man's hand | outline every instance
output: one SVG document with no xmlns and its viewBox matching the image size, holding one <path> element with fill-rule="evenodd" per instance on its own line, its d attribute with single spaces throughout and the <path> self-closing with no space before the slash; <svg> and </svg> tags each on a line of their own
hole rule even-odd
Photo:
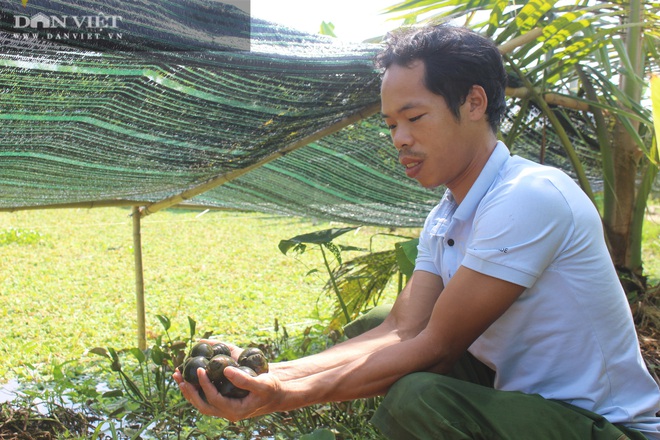
<svg viewBox="0 0 660 440">
<path fill-rule="evenodd" d="M 197 372 L 200 384 L 206 398 L 206 402 L 201 396 L 197 389 L 191 384 L 184 381 L 180 372 L 176 371 L 172 377 L 177 382 L 184 397 L 203 414 L 223 418 L 233 422 L 260 415 L 278 411 L 277 405 L 281 400 L 283 395 L 281 383 L 274 375 L 266 373 L 255 377 L 251 376 L 237 368 L 229 367 L 224 372 L 226 377 L 236 386 L 250 392 L 244 399 L 230 398 L 222 396 L 208 378 L 204 369 L 200 368 Z"/>
</svg>

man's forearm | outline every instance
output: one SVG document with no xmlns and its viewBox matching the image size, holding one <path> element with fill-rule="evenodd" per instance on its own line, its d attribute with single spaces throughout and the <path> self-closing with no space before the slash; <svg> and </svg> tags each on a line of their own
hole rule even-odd
<svg viewBox="0 0 660 440">
<path fill-rule="evenodd" d="M 343 401 L 385 394 L 393 383 L 405 375 L 417 371 L 424 371 L 443 357 L 441 350 L 429 350 L 425 348 L 428 344 L 428 337 L 421 335 L 410 340 L 397 342 L 338 366 L 307 376 L 282 382 L 284 400 L 279 402 L 277 411 L 284 411 L 323 402 L 334 401 Z"/>
<path fill-rule="evenodd" d="M 376 351 L 401 341 L 395 329 L 389 323 L 385 323 L 359 336 L 343 342 L 320 353 L 308 356 L 291 361 L 271 364 L 271 372 L 283 381 L 293 380 L 316 374 L 322 371 L 340 367 Z"/>
<path fill-rule="evenodd" d="M 443 287 L 441 277 L 425 272 L 416 272 L 399 295 L 389 315 L 383 323 L 357 337 L 353 338 L 324 351 L 324 352 L 292 361 L 274 364 L 272 371 L 283 381 L 301 378 L 350 363 L 362 357 L 402 341 L 413 338 L 425 328 L 435 303 Z M 416 285 L 418 292 L 415 298 L 411 297 L 412 285 Z"/>
</svg>

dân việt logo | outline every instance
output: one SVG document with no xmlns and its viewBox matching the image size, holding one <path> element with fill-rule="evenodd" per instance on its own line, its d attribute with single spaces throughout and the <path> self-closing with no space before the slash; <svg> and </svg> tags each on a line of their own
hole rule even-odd
<svg viewBox="0 0 660 440">
<path fill-rule="evenodd" d="M 124 36 L 119 30 L 120 23 L 123 21 L 123 17 L 114 15 L 107 15 L 101 12 L 96 15 L 75 16 L 65 15 L 47 15 L 42 12 L 38 12 L 30 16 L 16 14 L 14 18 L 14 28 L 17 32 L 13 34 L 14 39 L 33 40 L 45 39 L 50 40 L 121 40 Z"/>
</svg>

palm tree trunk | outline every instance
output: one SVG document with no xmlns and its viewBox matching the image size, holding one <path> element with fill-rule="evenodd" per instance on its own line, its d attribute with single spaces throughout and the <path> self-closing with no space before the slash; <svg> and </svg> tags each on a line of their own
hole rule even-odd
<svg viewBox="0 0 660 440">
<path fill-rule="evenodd" d="M 609 217 L 604 218 L 605 226 L 611 248 L 612 256 L 615 265 L 620 268 L 625 268 L 635 272 L 638 268 L 630 267 L 631 251 L 629 247 L 635 197 L 635 183 L 640 153 L 634 141 L 621 124 L 617 121 L 614 133 L 613 142 L 614 186 L 615 197 L 614 206 Z"/>
<path fill-rule="evenodd" d="M 643 154 L 621 120 L 617 118 L 614 128 L 612 140 L 612 152 L 614 168 L 614 189 L 615 197 L 613 209 L 605 209 L 604 222 L 607 236 L 611 247 L 612 257 L 616 266 L 621 269 L 625 269 L 634 273 L 641 273 L 641 264 L 631 257 L 638 253 L 631 248 L 631 242 L 633 218 L 635 212 L 636 182 L 638 175 L 639 163 Z M 635 75 L 643 76 L 643 63 L 641 26 L 628 28 L 625 41 L 628 57 L 635 72 L 623 72 L 620 78 L 620 86 L 632 102 L 639 102 L 642 92 L 640 84 Z M 629 6 L 628 22 L 633 23 L 641 23 L 643 16 L 642 0 L 631 0 Z M 634 129 L 638 129 L 639 125 L 636 121 L 629 121 Z"/>
</svg>

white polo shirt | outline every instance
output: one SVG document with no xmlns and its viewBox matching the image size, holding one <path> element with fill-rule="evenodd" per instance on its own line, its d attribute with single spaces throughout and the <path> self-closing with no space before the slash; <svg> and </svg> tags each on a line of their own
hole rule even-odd
<svg viewBox="0 0 660 440">
<path fill-rule="evenodd" d="M 642 432 L 649 438 L 660 439 L 660 420 L 654 416 L 660 408 L 660 392 L 656 383 L 648 372 L 642 359 L 630 309 L 604 241 L 600 216 L 590 200 L 571 178 L 559 170 L 538 164 L 510 154 L 504 144 L 499 143 L 461 205 L 456 205 L 450 190 L 430 213 L 420 236 L 416 268 L 441 276 L 446 287 L 460 265 L 476 271 L 526 287 L 519 299 L 470 346 L 469 351 L 496 372 L 495 388 L 541 395 L 546 398 L 564 401 L 603 415 L 612 423 L 623 423 Z"/>
</svg>

